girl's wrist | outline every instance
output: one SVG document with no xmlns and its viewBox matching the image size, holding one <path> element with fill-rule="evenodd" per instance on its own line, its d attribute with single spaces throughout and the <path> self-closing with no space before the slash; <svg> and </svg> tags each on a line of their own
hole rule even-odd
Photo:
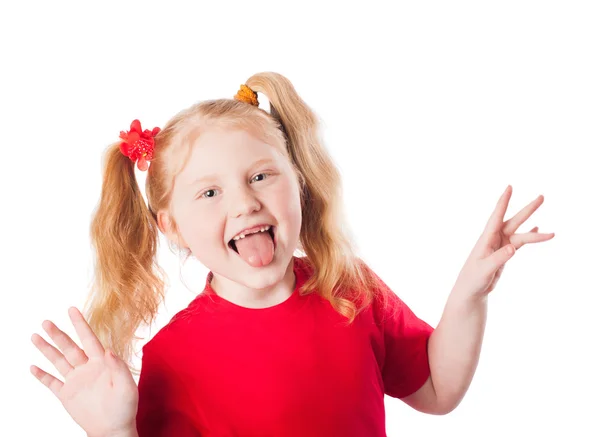
<svg viewBox="0 0 600 437">
<path fill-rule="evenodd" d="M 117 431 L 112 432 L 108 434 L 101 436 L 95 436 L 91 434 L 87 434 L 87 437 L 139 437 L 137 431 L 135 424 L 134 424 L 129 427 L 129 428 Z"/>
</svg>

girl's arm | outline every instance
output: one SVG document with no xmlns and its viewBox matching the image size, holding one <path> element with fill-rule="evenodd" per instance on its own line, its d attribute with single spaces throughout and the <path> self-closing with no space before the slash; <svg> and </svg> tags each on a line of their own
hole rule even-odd
<svg viewBox="0 0 600 437">
<path fill-rule="evenodd" d="M 466 297 L 457 290 L 453 290 L 448 300 L 439 324 L 430 337 L 428 345 L 429 362 L 431 375 L 425 384 L 416 392 L 402 399 L 409 405 L 422 412 L 433 414 L 447 414 L 453 410 L 459 405 L 472 381 L 479 359 L 485 327 L 487 311 L 487 296 L 481 297 Z"/>
<path fill-rule="evenodd" d="M 404 400 L 417 409 L 442 414 L 452 411 L 462 400 L 471 382 L 478 363 L 487 315 L 487 297 L 497 284 L 506 263 L 525 244 L 542 242 L 554 238 L 554 233 L 539 234 L 537 226 L 527 233 L 515 233 L 542 203 L 544 199 L 541 195 L 531 202 L 509 220 L 504 219 L 513 188 L 509 185 L 501 196 L 481 235 L 460 272 L 446 305 L 440 323 L 429 339 L 428 347 L 430 378 L 421 389 Z"/>
<path fill-rule="evenodd" d="M 134 426 L 129 429 L 119 433 L 107 435 L 101 437 L 139 437 L 139 436 L 135 427 L 136 426 Z M 87 434 L 87 437 L 97 437 L 91 434 Z"/>
</svg>

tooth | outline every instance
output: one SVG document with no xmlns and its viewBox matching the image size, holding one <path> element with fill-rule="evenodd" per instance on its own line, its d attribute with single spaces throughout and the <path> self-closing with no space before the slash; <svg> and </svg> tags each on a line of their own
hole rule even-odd
<svg viewBox="0 0 600 437">
<path fill-rule="evenodd" d="M 259 230 L 252 232 L 247 232 L 239 235 L 233 238 L 234 241 L 236 241 L 240 239 L 241 238 L 245 238 L 245 236 L 256 233 L 268 231 L 271 227 L 271 225 L 268 225 L 264 227 L 259 229 Z"/>
</svg>

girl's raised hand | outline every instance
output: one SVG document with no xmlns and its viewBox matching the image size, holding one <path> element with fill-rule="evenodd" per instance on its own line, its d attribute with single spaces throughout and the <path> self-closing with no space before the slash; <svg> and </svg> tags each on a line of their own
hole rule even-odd
<svg viewBox="0 0 600 437">
<path fill-rule="evenodd" d="M 518 229 L 539 207 L 544 202 L 544 197 L 540 195 L 526 206 L 513 217 L 505 221 L 504 219 L 512 192 L 512 188 L 510 184 L 501 196 L 483 232 L 470 254 L 462 269 L 454 286 L 458 291 L 472 297 L 485 297 L 494 289 L 504 269 L 505 263 L 514 255 L 515 251 L 527 244 L 537 243 L 547 241 L 554 237 L 555 233 L 538 233 L 538 226 L 525 233 L 515 233 Z"/>
<path fill-rule="evenodd" d="M 30 366 L 31 373 L 41 382 L 51 390 L 74 420 L 90 437 L 101 436 L 117 436 L 134 435 L 138 398 L 137 387 L 127 365 L 120 359 L 104 348 L 80 312 L 75 308 L 69 308 L 69 315 L 78 336 L 83 346 L 83 350 L 66 334 L 49 321 L 44 321 L 42 326 L 59 349 L 51 345 L 38 334 L 33 334 L 32 342 L 54 366 L 64 379 L 64 383 L 36 366 Z"/>
</svg>

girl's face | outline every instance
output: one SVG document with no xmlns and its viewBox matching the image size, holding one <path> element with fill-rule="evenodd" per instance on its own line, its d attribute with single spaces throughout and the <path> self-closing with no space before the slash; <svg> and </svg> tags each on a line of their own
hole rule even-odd
<svg viewBox="0 0 600 437">
<path fill-rule="evenodd" d="M 171 239 L 190 248 L 194 256 L 214 274 L 216 280 L 225 283 L 224 278 L 254 290 L 268 290 L 280 282 L 290 266 L 293 254 L 298 245 L 301 225 L 300 193 L 297 178 L 289 161 L 273 146 L 263 142 L 244 130 L 230 131 L 217 129 L 204 132 L 193 146 L 189 161 L 175 180 L 172 201 L 172 210 L 175 220 L 179 224 L 180 238 L 171 235 Z M 245 239 L 238 245 L 246 245 L 245 250 L 236 252 L 231 246 L 230 241 L 242 231 L 258 225 L 270 225 L 274 242 L 268 232 Z M 245 258 L 254 255 L 254 261 L 248 262 Z"/>
</svg>

